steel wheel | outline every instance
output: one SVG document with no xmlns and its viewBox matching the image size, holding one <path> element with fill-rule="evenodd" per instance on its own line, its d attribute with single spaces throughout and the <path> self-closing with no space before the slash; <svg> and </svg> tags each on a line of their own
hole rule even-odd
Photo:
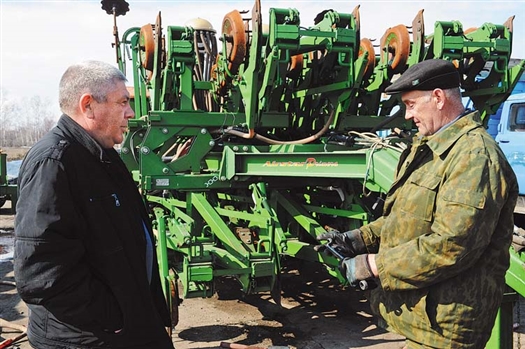
<svg viewBox="0 0 525 349">
<path fill-rule="evenodd" d="M 361 56 L 366 52 L 368 53 L 367 60 L 365 68 L 363 75 L 363 80 L 368 80 L 368 79 L 371 75 L 372 74 L 375 67 L 375 51 L 372 43 L 370 39 L 364 38 L 360 40 L 359 55 L 360 56 Z"/>
<path fill-rule="evenodd" d="M 224 44 L 226 45 L 226 57 L 228 61 L 228 71 L 233 75 L 237 73 L 240 65 L 244 60 L 246 53 L 246 39 L 244 22 L 239 11 L 238 10 L 234 10 L 224 16 L 222 27 L 222 33 L 226 40 Z"/>
<path fill-rule="evenodd" d="M 153 71 L 154 63 L 155 42 L 154 38 L 153 27 L 151 24 L 147 24 L 142 26 L 140 30 L 139 42 L 140 52 L 140 57 L 143 67 L 149 71 Z"/>
<path fill-rule="evenodd" d="M 410 37 L 406 26 L 402 25 L 398 25 L 387 30 L 381 39 L 381 59 L 383 63 L 386 61 L 394 73 L 402 72 L 404 69 L 410 53 Z"/>
</svg>

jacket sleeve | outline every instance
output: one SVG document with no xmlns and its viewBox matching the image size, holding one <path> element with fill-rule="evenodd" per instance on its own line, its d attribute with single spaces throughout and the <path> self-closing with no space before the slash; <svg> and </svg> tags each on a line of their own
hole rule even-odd
<svg viewBox="0 0 525 349">
<path fill-rule="evenodd" d="M 37 162 L 27 164 L 22 168 L 19 184 L 19 196 L 15 226 L 14 272 L 18 291 L 22 299 L 29 304 L 42 305 L 61 321 L 76 325 L 91 324 L 102 321 L 110 330 L 121 325 L 121 314 L 116 301 L 107 287 L 92 275 L 86 256 L 82 233 L 83 219 L 75 207 L 72 193 L 69 186 L 68 174 L 61 162 L 54 159 L 46 158 Z"/>
<path fill-rule="evenodd" d="M 384 216 L 382 216 L 368 224 L 363 226 L 359 228 L 361 232 L 364 241 L 367 249 L 369 253 L 377 253 L 380 245 L 380 233 L 383 226 L 385 220 Z"/>
</svg>

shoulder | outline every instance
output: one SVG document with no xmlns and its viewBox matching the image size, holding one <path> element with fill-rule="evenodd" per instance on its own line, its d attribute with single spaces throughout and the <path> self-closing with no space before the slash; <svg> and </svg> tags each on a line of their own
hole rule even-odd
<svg viewBox="0 0 525 349">
<path fill-rule="evenodd" d="M 71 143 L 70 141 L 60 135 L 60 132 L 55 129 L 53 129 L 40 140 L 32 146 L 26 157 L 25 162 L 37 162 L 46 159 L 57 160 L 61 160 L 65 152 L 69 147 Z"/>
<path fill-rule="evenodd" d="M 507 161 L 503 153 L 494 139 L 483 127 L 479 127 L 471 130 L 464 135 L 460 141 L 460 142 L 465 148 L 465 150 L 474 155 L 486 156 L 488 161 L 495 162 L 497 163 L 503 161 Z"/>
<path fill-rule="evenodd" d="M 41 139 L 33 145 L 25 157 L 21 166 L 20 171 L 21 176 L 28 173 L 34 173 L 40 167 L 44 165 L 49 166 L 59 166 L 68 150 L 71 146 L 71 141 L 64 137 L 58 129 L 54 128 Z"/>
<path fill-rule="evenodd" d="M 506 157 L 499 146 L 493 138 L 488 134 L 484 128 L 480 127 L 471 130 L 458 140 L 458 141 L 450 152 L 454 155 L 455 163 L 458 168 L 467 167 L 473 172 L 475 176 L 481 176 L 483 173 L 493 180 L 500 181 L 506 178 L 510 181 L 514 176 L 513 171 Z M 487 175 L 491 173 L 494 175 Z"/>
</svg>

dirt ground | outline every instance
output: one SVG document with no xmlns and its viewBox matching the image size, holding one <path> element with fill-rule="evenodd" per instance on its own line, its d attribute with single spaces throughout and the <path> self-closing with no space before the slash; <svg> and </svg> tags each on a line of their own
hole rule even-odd
<svg viewBox="0 0 525 349">
<path fill-rule="evenodd" d="M 0 152 L 7 154 L 7 160 L 18 160 L 23 158 L 27 152 L 28 151 L 29 147 L 2 147 L 4 148 L 0 148 Z"/>
</svg>

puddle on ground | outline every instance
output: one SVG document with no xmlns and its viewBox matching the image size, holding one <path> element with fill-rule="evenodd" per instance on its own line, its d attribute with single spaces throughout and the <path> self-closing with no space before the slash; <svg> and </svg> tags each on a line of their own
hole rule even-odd
<svg viewBox="0 0 525 349">
<path fill-rule="evenodd" d="M 14 236 L 11 232 L 0 231 L 0 262 L 1 262 L 13 259 L 13 254 Z"/>
</svg>

